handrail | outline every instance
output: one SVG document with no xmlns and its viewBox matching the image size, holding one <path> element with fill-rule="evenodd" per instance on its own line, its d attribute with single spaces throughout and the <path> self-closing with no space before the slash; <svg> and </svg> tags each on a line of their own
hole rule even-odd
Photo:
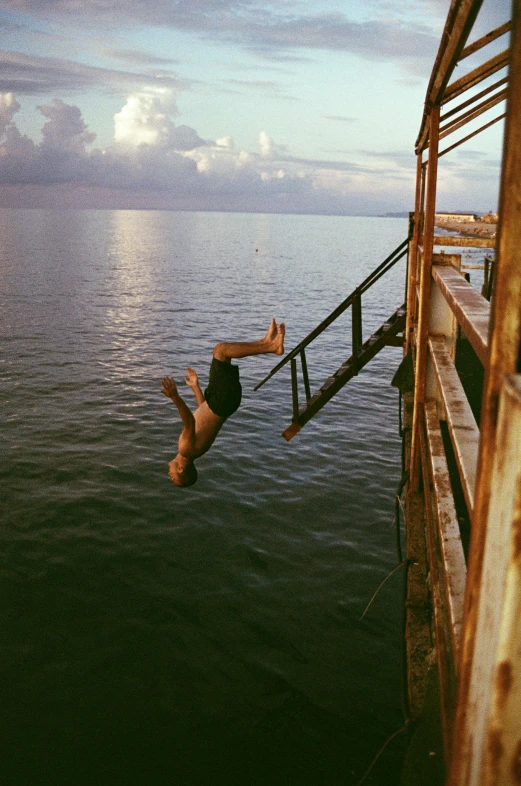
<svg viewBox="0 0 521 786">
<path fill-rule="evenodd" d="M 255 392 L 263 385 L 285 365 L 296 357 L 300 353 L 331 324 L 356 300 L 397 263 L 402 258 L 407 254 L 407 248 L 409 241 L 408 237 L 376 268 L 371 272 L 363 282 L 312 331 L 272 369 L 266 377 L 254 387 Z"/>
</svg>

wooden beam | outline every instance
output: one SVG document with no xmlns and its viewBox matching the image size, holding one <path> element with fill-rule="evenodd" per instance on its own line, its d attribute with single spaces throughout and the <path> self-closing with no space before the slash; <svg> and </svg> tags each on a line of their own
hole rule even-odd
<svg viewBox="0 0 521 786">
<path fill-rule="evenodd" d="M 456 81 L 448 85 L 444 95 L 442 103 L 445 104 L 464 92 L 503 68 L 507 67 L 509 62 L 509 50 L 505 50 L 478 67 L 474 69 Z"/>
<path fill-rule="evenodd" d="M 495 248 L 496 243 L 495 238 L 478 237 L 474 236 L 470 237 L 460 236 L 434 236 L 434 246 L 466 247 L 477 248 Z"/>
<path fill-rule="evenodd" d="M 508 77 L 504 77 L 481 91 L 442 115 L 440 117 L 440 121 L 441 123 L 450 117 L 454 116 L 456 114 L 492 92 L 501 86 L 508 83 Z"/>
<path fill-rule="evenodd" d="M 441 103 L 445 90 L 463 50 L 480 8 L 483 0 L 452 0 L 435 62 L 426 95 L 424 112 L 416 146 L 416 152 L 425 149 L 428 143 L 429 129 L 429 119 L 432 108 Z"/>
<path fill-rule="evenodd" d="M 501 513 L 503 496 L 499 485 L 511 477 L 511 464 L 505 464 L 507 446 L 505 442 L 513 425 L 506 421 L 500 432 L 499 399 L 504 386 L 505 375 L 515 373 L 519 365 L 521 330 L 521 268 L 520 262 L 521 233 L 521 0 L 513 0 L 513 13 L 509 91 L 505 129 L 500 190 L 498 236 L 494 287 L 490 324 L 490 355 L 485 374 L 481 421 L 481 437 L 475 501 L 470 548 L 458 708 L 455 728 L 454 749 L 449 782 L 452 786 L 483 784 L 490 781 L 481 769 L 476 770 L 481 764 L 480 752 L 495 740 L 494 750 L 502 752 L 497 765 L 503 769 L 505 762 L 504 758 L 512 739 L 510 735 L 491 737 L 481 745 L 476 736 L 474 709 L 477 695 L 475 688 L 484 681 L 480 671 L 483 659 L 480 653 L 490 639 L 490 632 L 481 626 L 483 610 L 491 603 L 498 608 L 494 601 L 495 588 L 501 583 L 495 567 L 489 574 L 485 567 L 487 551 L 497 543 L 500 529 L 505 525 Z M 516 759 L 510 759 L 511 775 L 498 775 L 496 783 L 513 783 L 519 772 L 519 746 Z M 519 508 L 513 522 L 519 547 Z M 487 685 L 491 689 L 491 680 L 497 679 L 497 673 L 490 673 Z M 517 650 L 514 665 L 518 674 L 520 656 Z M 519 447 L 519 426 L 514 436 Z M 509 547 L 499 550 L 504 559 Z M 513 465 L 518 468 L 521 462 L 518 456 Z M 494 467 L 498 467 L 499 476 L 494 476 Z M 516 697 L 520 678 L 517 676 Z M 517 733 L 519 743 L 519 723 Z"/>
<path fill-rule="evenodd" d="M 439 158 L 446 154 L 450 152 L 461 145 L 480 133 L 506 117 L 506 112 L 481 127 L 465 137 L 459 140 L 455 143 L 447 148 L 443 150 L 439 153 Z"/>
<path fill-rule="evenodd" d="M 507 93 L 506 89 L 488 98 L 480 104 L 469 110 L 460 117 L 455 117 L 440 130 L 440 140 L 446 137 L 482 114 L 495 106 L 502 101 L 506 99 Z"/>
<path fill-rule="evenodd" d="M 490 504 L 488 510 L 487 535 L 484 542 L 479 601 L 477 609 L 472 669 L 468 684 L 468 700 L 458 711 L 451 784 L 475 786 L 509 785 L 518 782 L 520 742 L 521 735 L 519 709 L 521 698 L 521 550 L 520 533 L 521 511 L 521 376 L 506 376 L 500 398 L 498 420 L 490 481 Z M 468 734 L 463 738 L 459 730 L 463 711 Z"/>
<path fill-rule="evenodd" d="M 442 588 L 444 579 L 440 575 L 440 561 L 438 557 L 437 530 L 433 483 L 429 457 L 424 415 L 422 419 L 419 440 L 421 455 L 421 465 L 425 498 L 426 538 L 433 612 L 436 657 L 437 661 L 440 710 L 445 759 L 449 758 L 451 748 L 453 715 L 455 696 L 455 682 L 456 678 L 454 657 L 452 657 L 451 636 L 446 623 L 446 618 Z"/>
<path fill-rule="evenodd" d="M 459 62 L 479 50 L 485 46 L 508 32 L 512 29 L 512 24 L 510 20 L 466 47 L 462 52 L 460 57 Z"/>
<path fill-rule="evenodd" d="M 448 620 L 448 626 L 451 636 L 452 657 L 456 665 L 459 652 L 462 629 L 465 585 L 466 581 L 466 566 L 458 520 L 451 485 L 450 478 L 437 411 L 436 401 L 428 400 L 425 404 L 426 429 L 437 519 L 438 535 L 441 557 L 441 568 Z"/>
<path fill-rule="evenodd" d="M 449 266 L 439 266 L 435 265 L 432 270 L 433 277 L 456 317 L 464 333 L 468 339 L 481 362 L 485 365 L 488 357 L 488 336 L 490 309 L 490 305 L 459 273 Z"/>
<path fill-rule="evenodd" d="M 469 514 L 473 514 L 474 500 L 478 453 L 480 433 L 466 395 L 445 341 L 442 336 L 430 336 L 429 341 L 429 347 L 446 413 L 448 427 L 459 471 L 462 486 Z"/>
<path fill-rule="evenodd" d="M 418 264 L 418 245 L 420 229 L 423 172 L 421 152 L 417 157 L 416 166 L 415 203 L 413 235 L 409 245 L 407 279 L 407 323 L 405 332 L 406 352 L 411 351 L 414 327 L 416 323 L 417 305 L 416 291 Z"/>
<path fill-rule="evenodd" d="M 420 291 L 418 310 L 418 322 L 416 348 L 415 379 L 415 403 L 413 417 L 410 474 L 410 483 L 413 491 L 418 491 L 420 479 L 420 432 L 423 427 L 427 356 L 427 341 L 429 329 L 431 272 L 432 264 L 438 164 L 438 140 L 440 108 L 436 105 L 430 114 L 429 149 L 426 200 L 422 243 L 423 247 L 423 253 L 421 258 Z"/>
</svg>

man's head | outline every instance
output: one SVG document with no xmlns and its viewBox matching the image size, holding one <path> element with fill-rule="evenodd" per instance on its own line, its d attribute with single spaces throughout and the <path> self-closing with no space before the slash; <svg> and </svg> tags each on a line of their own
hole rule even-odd
<svg viewBox="0 0 521 786">
<path fill-rule="evenodd" d="M 187 487 L 193 485 L 197 480 L 198 474 L 194 463 L 179 453 L 173 460 L 169 462 L 169 475 L 175 486 Z"/>
</svg>

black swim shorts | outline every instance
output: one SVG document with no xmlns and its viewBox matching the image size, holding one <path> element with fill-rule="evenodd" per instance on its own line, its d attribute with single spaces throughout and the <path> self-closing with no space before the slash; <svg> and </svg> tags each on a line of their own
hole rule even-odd
<svg viewBox="0 0 521 786">
<path fill-rule="evenodd" d="M 239 407 L 241 402 L 242 388 L 239 379 L 239 369 L 236 365 L 213 358 L 210 368 L 209 383 L 204 393 L 208 405 L 214 414 L 224 418 L 230 417 Z"/>
</svg>

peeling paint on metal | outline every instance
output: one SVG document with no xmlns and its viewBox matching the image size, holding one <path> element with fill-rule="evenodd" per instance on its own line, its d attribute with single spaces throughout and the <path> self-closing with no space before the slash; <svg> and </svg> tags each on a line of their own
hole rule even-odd
<svg viewBox="0 0 521 786">
<path fill-rule="evenodd" d="M 497 665 L 496 682 L 498 697 L 498 702 L 500 706 L 504 704 L 507 698 L 513 683 L 513 669 L 511 661 L 503 661 Z"/>
<path fill-rule="evenodd" d="M 511 764 L 511 769 L 513 781 L 515 783 L 521 784 L 521 741 L 519 741 Z"/>
</svg>

